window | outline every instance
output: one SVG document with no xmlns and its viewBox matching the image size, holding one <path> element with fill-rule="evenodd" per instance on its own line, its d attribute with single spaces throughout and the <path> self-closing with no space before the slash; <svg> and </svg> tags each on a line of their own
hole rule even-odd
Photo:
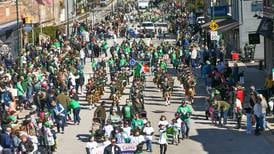
<svg viewBox="0 0 274 154">
<path fill-rule="evenodd" d="M 271 1 L 273 0 L 263 0 L 263 6 L 267 7 L 271 7 Z"/>
<path fill-rule="evenodd" d="M 6 8 L 5 11 L 6 16 L 10 16 L 10 9 L 8 8 Z"/>
</svg>

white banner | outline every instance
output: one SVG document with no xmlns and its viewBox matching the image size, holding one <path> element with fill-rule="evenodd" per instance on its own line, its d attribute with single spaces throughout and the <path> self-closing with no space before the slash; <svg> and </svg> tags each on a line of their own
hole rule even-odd
<svg viewBox="0 0 274 154">
<path fill-rule="evenodd" d="M 122 153 L 130 153 L 136 151 L 137 147 L 137 145 L 135 144 L 117 144 L 121 149 Z M 93 153 L 96 154 L 103 154 L 104 152 L 104 150 L 105 146 L 100 146 L 102 147 L 99 147 L 95 149 L 94 149 Z"/>
</svg>

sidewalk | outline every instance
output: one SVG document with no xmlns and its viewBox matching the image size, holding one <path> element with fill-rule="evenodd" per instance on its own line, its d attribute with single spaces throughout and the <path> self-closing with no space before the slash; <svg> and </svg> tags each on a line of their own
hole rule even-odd
<svg viewBox="0 0 274 154">
<path fill-rule="evenodd" d="M 248 93 L 249 88 L 251 85 L 255 86 L 256 89 L 260 89 L 264 87 L 265 78 L 266 78 L 268 74 L 263 70 L 261 70 L 257 69 L 255 64 L 255 66 L 248 66 L 248 65 L 239 69 L 244 71 L 245 81 L 244 86 Z M 268 129 L 262 134 L 269 143 L 273 146 L 274 146 L 274 116 L 267 116 L 268 125 Z M 244 118 L 243 120 L 245 120 Z"/>
</svg>

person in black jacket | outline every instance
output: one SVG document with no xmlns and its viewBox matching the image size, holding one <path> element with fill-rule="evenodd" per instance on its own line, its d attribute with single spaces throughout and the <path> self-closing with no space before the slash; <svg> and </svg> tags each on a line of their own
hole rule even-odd
<svg viewBox="0 0 274 154">
<path fill-rule="evenodd" d="M 27 133 L 24 133 L 20 134 L 21 143 L 20 141 L 19 145 L 19 149 L 18 149 L 21 154 L 26 154 L 31 153 L 34 149 L 33 143 L 29 137 L 28 137 Z"/>
<path fill-rule="evenodd" d="M 105 147 L 104 152 L 104 154 L 122 154 L 120 147 L 116 145 L 116 141 L 115 138 L 112 138 L 111 140 L 111 144 Z"/>
</svg>

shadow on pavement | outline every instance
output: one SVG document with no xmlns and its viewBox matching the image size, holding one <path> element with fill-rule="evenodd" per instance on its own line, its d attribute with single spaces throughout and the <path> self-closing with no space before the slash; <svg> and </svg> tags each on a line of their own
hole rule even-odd
<svg viewBox="0 0 274 154">
<path fill-rule="evenodd" d="M 210 154 L 273 154 L 274 152 L 273 148 L 268 144 L 262 136 L 249 135 L 244 132 L 240 132 L 236 130 L 218 129 L 211 128 L 209 129 L 197 129 L 197 131 L 198 135 L 194 136 L 190 136 L 190 140 L 196 141 L 202 144 L 204 150 Z"/>
<path fill-rule="evenodd" d="M 80 140 L 83 142 L 89 142 L 90 135 L 88 134 L 79 134 L 75 137 L 77 137 L 79 141 Z"/>
</svg>

